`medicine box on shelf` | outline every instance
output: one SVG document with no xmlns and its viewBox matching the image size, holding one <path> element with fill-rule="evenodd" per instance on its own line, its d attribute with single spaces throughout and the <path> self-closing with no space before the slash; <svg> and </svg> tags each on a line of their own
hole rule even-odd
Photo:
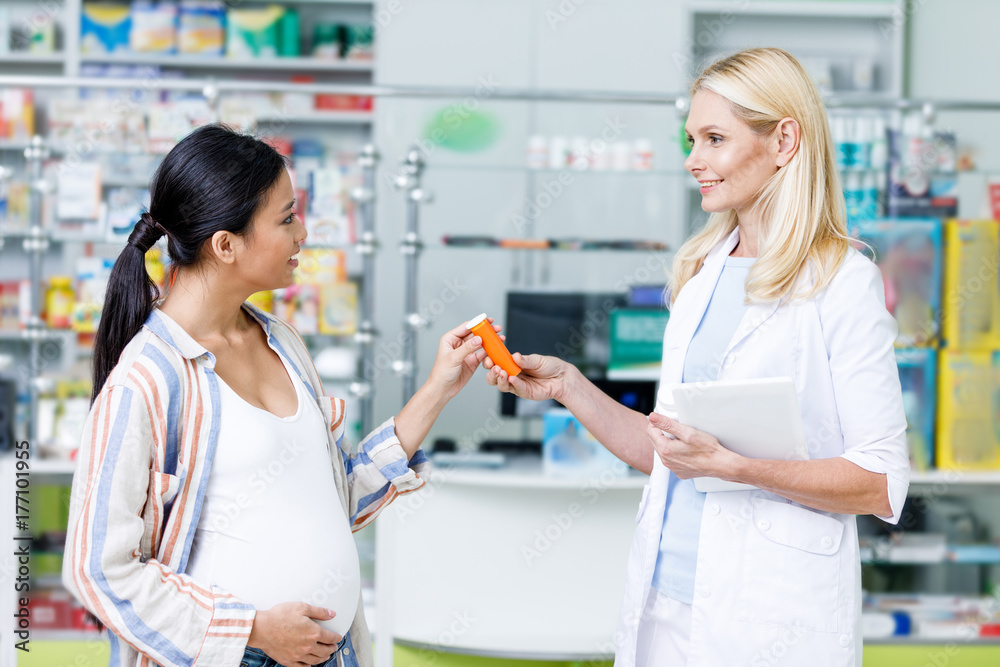
<svg viewBox="0 0 1000 667">
<path fill-rule="evenodd" d="M 939 385 L 938 389 L 939 411 L 938 416 L 936 462 L 939 469 L 980 470 L 985 469 L 1000 469 L 1000 366 L 1000 350 L 986 351 L 959 351 L 947 349 L 940 351 Z"/>
<path fill-rule="evenodd" d="M 856 221 L 849 224 L 849 233 L 858 249 L 873 259 L 881 270 L 884 284 L 886 309 L 895 317 L 899 327 L 896 347 L 935 347 L 939 339 L 941 325 L 940 316 L 942 264 L 942 233 L 940 220 L 928 219 L 888 219 Z"/>
<path fill-rule="evenodd" d="M 945 264 L 943 288 L 943 337 L 947 347 L 966 351 L 989 350 L 1000 347 L 1000 294 L 997 277 L 998 255 L 1000 248 L 1000 223 L 990 220 L 949 220 L 945 222 L 944 244 Z"/>
<path fill-rule="evenodd" d="M 903 405 L 907 423 L 906 434 L 912 469 L 922 472 L 934 467 L 934 430 L 937 399 L 936 395 L 937 351 L 929 348 L 896 349 L 896 358 L 903 399 Z"/>
</svg>

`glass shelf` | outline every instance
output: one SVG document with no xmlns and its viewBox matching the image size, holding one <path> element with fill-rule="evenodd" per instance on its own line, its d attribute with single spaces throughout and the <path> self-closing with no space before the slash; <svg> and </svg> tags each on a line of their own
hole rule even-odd
<svg viewBox="0 0 1000 667">
<path fill-rule="evenodd" d="M 804 3 L 793 3 L 770 0 L 762 0 L 754 2 L 747 2 L 737 8 L 740 13 L 770 16 L 783 16 L 891 18 L 897 10 L 896 5 L 890 0 L 877 0 L 863 3 L 855 2 L 843 2 L 819 1 Z M 734 3 L 709 0 L 693 5 L 693 12 L 700 14 L 734 13 Z"/>
<path fill-rule="evenodd" d="M 461 244 L 429 243 L 424 245 L 424 250 L 491 250 L 512 251 L 517 250 L 540 251 L 571 252 L 642 252 L 665 253 L 670 252 L 670 247 L 615 247 L 611 246 L 585 247 L 568 247 L 532 245 L 511 245 Z M 571 239 L 553 239 L 553 241 L 566 243 Z M 530 242 L 534 239 L 526 239 Z"/>
<path fill-rule="evenodd" d="M 630 178 L 643 177 L 683 176 L 691 179 L 690 174 L 680 166 L 683 160 L 679 156 L 677 168 L 656 168 L 647 170 L 577 169 L 568 166 L 559 168 L 533 168 L 523 165 L 478 164 L 445 164 L 428 162 L 426 166 L 427 172 L 449 172 L 462 171 L 499 172 L 536 174 L 552 176 L 565 173 L 573 176 L 626 177 Z"/>
<path fill-rule="evenodd" d="M 861 564 L 866 565 L 914 566 L 963 565 L 993 565 L 1000 564 L 1000 551 L 994 545 L 969 545 L 983 548 L 982 553 L 971 553 L 963 556 L 961 546 L 956 550 L 949 546 L 944 559 L 932 561 L 926 560 L 894 560 L 877 557 L 870 553 L 870 549 L 862 549 Z"/>
<path fill-rule="evenodd" d="M 77 332 L 67 329 L 44 329 L 40 335 L 40 339 L 46 341 L 65 341 L 76 337 Z M 31 340 L 26 330 L 0 329 L 0 341 L 17 341 L 30 342 Z"/>
<path fill-rule="evenodd" d="M 21 52 L 11 52 L 0 55 L 0 63 L 19 64 L 62 64 L 65 59 L 64 53 L 43 53 Z"/>
<path fill-rule="evenodd" d="M 970 639 L 966 637 L 940 637 L 895 636 L 880 638 L 863 638 L 864 645 L 929 645 L 938 646 L 953 645 L 959 641 L 964 646 L 1000 646 L 1000 638 L 986 637 L 978 637 Z"/>
<path fill-rule="evenodd" d="M 373 123 L 374 113 L 367 111 L 313 111 L 315 112 L 283 114 L 279 112 L 269 113 L 261 115 L 256 118 L 257 122 L 276 123 L 317 124 L 367 125 Z"/>
<path fill-rule="evenodd" d="M 84 64 L 125 64 L 156 65 L 166 67 L 181 67 L 195 69 L 264 70 L 298 72 L 303 71 L 371 73 L 374 68 L 373 61 L 363 60 L 358 61 L 314 58 L 310 57 L 233 58 L 222 56 L 152 54 L 128 53 L 124 54 L 83 54 L 80 61 Z"/>
</svg>

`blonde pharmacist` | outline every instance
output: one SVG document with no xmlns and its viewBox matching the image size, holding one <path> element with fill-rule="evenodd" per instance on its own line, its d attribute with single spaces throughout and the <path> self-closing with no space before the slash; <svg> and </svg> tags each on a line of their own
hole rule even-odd
<svg viewBox="0 0 1000 667">
<path fill-rule="evenodd" d="M 890 523 L 898 522 L 909 480 L 901 392 L 892 348 L 897 327 L 885 308 L 881 276 L 874 264 L 850 247 L 845 234 L 844 208 L 824 106 L 809 76 L 792 56 L 774 48 L 740 52 L 707 68 L 694 83 L 686 128 L 694 147 L 684 166 L 702 184 L 703 208 L 712 213 L 707 226 L 680 249 L 673 266 L 671 316 L 664 338 L 663 365 L 656 411 L 647 417 L 613 402 L 570 365 L 551 357 L 514 355 L 523 372 L 512 379 L 487 360 L 489 382 L 525 398 L 560 400 L 612 453 L 651 476 L 640 506 L 617 637 L 616 666 L 800 665 L 838 667 L 861 664 L 860 569 L 855 514 L 873 514 Z M 722 448 L 714 437 L 674 421 L 671 388 L 682 381 L 784 377 L 794 379 L 811 461 L 747 460 Z M 748 483 L 760 490 L 698 493 L 690 478 L 703 475 Z"/>
</svg>

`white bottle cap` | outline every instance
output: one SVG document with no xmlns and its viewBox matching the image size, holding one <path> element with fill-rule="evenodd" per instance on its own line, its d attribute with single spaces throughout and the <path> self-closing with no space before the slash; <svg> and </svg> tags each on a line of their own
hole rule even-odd
<svg viewBox="0 0 1000 667">
<path fill-rule="evenodd" d="M 478 325 L 488 318 L 486 313 L 482 313 L 468 322 L 466 323 L 466 327 L 471 331 L 473 327 Z"/>
</svg>

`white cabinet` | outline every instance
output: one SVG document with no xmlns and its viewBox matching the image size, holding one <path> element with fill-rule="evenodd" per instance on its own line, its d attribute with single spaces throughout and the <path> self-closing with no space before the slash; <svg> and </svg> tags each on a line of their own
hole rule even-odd
<svg viewBox="0 0 1000 667">
<path fill-rule="evenodd" d="M 841 1 L 779 0 L 738 0 L 734 2 L 721 2 L 714 0 L 687 0 L 689 74 L 693 76 L 707 63 L 722 55 L 745 48 L 767 46 L 783 48 L 794 54 L 813 75 L 824 91 L 833 93 L 900 97 L 903 93 L 903 63 L 906 17 L 906 0 Z"/>
</svg>

